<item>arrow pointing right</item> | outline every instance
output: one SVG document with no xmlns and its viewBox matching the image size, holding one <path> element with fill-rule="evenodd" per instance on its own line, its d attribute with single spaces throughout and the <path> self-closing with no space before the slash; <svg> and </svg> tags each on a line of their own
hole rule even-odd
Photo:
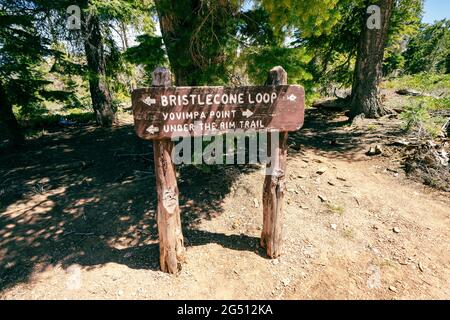
<svg viewBox="0 0 450 320">
<path fill-rule="evenodd" d="M 246 117 L 247 118 L 248 118 L 254 114 L 253 112 L 248 109 L 246 111 L 242 112 L 242 115 Z"/>
</svg>

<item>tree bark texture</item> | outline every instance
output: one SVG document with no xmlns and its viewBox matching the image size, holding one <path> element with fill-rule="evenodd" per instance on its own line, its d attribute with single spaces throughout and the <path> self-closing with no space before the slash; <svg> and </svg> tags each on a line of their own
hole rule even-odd
<svg viewBox="0 0 450 320">
<path fill-rule="evenodd" d="M 154 140 L 153 142 L 157 197 L 158 197 L 157 218 L 160 252 L 160 267 L 162 271 L 173 274 L 178 272 L 181 268 L 181 264 L 184 260 L 184 254 L 185 250 L 181 223 L 179 203 L 179 192 L 177 184 L 176 169 L 171 157 L 174 143 L 170 140 Z M 171 79 L 170 70 L 163 68 L 157 68 L 153 73 L 153 86 L 171 86 Z"/>
<path fill-rule="evenodd" d="M 83 31 L 85 52 L 86 56 L 89 75 L 89 85 L 92 103 L 96 118 L 98 124 L 104 127 L 110 127 L 114 123 L 115 117 L 115 112 L 112 103 L 112 99 L 106 78 L 106 66 L 103 39 L 101 32 L 100 18 L 96 14 L 88 12 L 85 15 L 82 27 Z"/>
<path fill-rule="evenodd" d="M 367 26 L 368 15 L 364 15 L 360 41 L 358 47 L 357 58 L 354 75 L 350 116 L 354 118 L 358 116 L 363 115 L 368 118 L 377 118 L 389 113 L 389 111 L 383 107 L 380 95 L 379 85 L 382 79 L 382 67 L 385 47 L 388 39 L 389 24 L 393 9 L 395 4 L 395 0 L 381 0 L 376 3 L 381 9 L 381 29 L 369 29 Z M 368 5 L 363 9 L 366 10 L 372 3 L 366 1 Z"/>
</svg>

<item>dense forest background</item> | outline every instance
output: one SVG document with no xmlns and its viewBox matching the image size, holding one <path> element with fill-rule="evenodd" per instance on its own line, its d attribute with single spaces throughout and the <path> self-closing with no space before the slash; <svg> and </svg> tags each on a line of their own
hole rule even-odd
<svg viewBox="0 0 450 320">
<path fill-rule="evenodd" d="M 433 24 L 422 24 L 423 0 L 374 1 L 382 8 L 382 27 L 377 36 L 380 42 L 370 38 L 370 31 L 366 26 L 371 13 L 366 10 L 373 3 L 365 0 L 337 0 L 325 1 L 299 0 L 212 1 L 202 0 L 177 1 L 171 0 L 117 0 L 111 1 L 89 0 L 71 1 L 21 0 L 0 0 L 0 120 L 3 124 L 1 131 L 11 145 L 21 145 L 27 137 L 42 133 L 47 127 L 63 123 L 95 121 L 99 126 L 112 126 L 120 113 L 130 107 L 130 94 L 134 88 L 150 85 L 152 70 L 157 66 L 167 66 L 173 71 L 176 85 L 248 85 L 264 83 L 267 72 L 273 66 L 282 65 L 288 73 L 290 83 L 303 85 L 307 92 L 307 101 L 310 106 L 315 100 L 353 88 L 347 95 L 351 119 L 363 113 L 367 117 L 379 117 L 389 112 L 383 106 L 378 92 L 383 78 L 386 86 L 403 86 L 423 91 L 424 87 L 435 89 L 448 88 L 450 65 L 450 24 L 448 20 L 437 21 Z M 428 108 L 448 107 L 448 97 L 435 95 L 423 98 L 414 108 L 413 115 L 426 115 Z M 80 7 L 80 28 L 72 28 L 74 10 L 71 5 Z"/>
</svg>

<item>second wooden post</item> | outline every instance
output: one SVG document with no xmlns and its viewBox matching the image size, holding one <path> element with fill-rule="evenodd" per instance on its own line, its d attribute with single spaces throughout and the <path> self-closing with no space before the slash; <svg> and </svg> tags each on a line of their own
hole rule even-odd
<svg viewBox="0 0 450 320">
<path fill-rule="evenodd" d="M 288 132 L 280 132 L 278 145 L 272 146 L 273 142 L 269 133 L 268 141 L 271 163 L 266 166 L 271 167 L 271 171 L 266 173 L 263 192 L 263 227 L 261 237 L 261 246 L 266 248 L 267 255 L 271 258 L 275 258 L 281 255 L 284 212 L 285 177 L 286 169 Z M 283 68 L 278 66 L 270 70 L 266 85 L 287 85 L 287 73 Z"/>
<path fill-rule="evenodd" d="M 181 268 L 181 263 L 184 259 L 185 250 L 181 224 L 179 204 L 179 192 L 177 184 L 176 169 L 171 158 L 173 143 L 169 138 L 164 140 L 154 140 L 153 144 L 154 154 L 154 160 L 156 179 L 156 185 L 158 201 L 157 212 L 157 222 L 159 239 L 160 255 L 160 267 L 163 272 L 174 273 L 178 272 Z M 156 68 L 153 73 L 153 86 L 171 87 L 171 75 L 169 70 L 165 68 Z"/>
</svg>

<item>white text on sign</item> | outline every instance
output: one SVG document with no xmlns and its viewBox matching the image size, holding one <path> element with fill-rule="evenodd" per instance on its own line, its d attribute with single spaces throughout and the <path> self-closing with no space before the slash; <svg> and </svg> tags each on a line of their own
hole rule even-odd
<svg viewBox="0 0 450 320">
<path fill-rule="evenodd" d="M 270 104 L 274 103 L 278 97 L 276 91 L 271 93 L 258 93 L 253 95 L 251 94 L 238 93 L 234 94 L 213 94 L 199 95 L 195 94 L 185 95 L 161 95 L 161 105 L 165 107 L 170 106 L 205 105 L 220 105 L 251 104 L 262 104 L 260 103 Z"/>
</svg>

